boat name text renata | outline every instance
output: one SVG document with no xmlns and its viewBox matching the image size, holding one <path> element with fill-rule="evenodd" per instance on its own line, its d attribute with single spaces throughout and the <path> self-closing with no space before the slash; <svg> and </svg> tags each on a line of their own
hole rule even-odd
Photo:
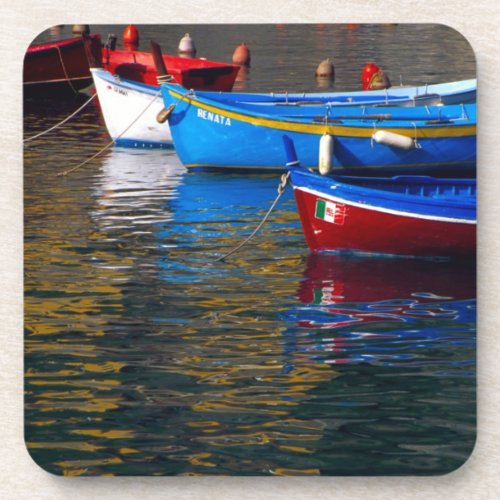
<svg viewBox="0 0 500 500">
<path fill-rule="evenodd" d="M 212 112 L 209 112 L 203 109 L 198 108 L 197 113 L 197 117 L 200 118 L 227 126 L 231 126 L 231 122 L 230 118 L 222 116 Z"/>
</svg>

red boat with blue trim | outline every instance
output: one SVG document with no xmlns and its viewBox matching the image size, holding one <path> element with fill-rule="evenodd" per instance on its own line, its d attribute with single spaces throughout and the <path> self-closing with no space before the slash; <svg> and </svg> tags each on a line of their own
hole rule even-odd
<svg viewBox="0 0 500 500">
<path fill-rule="evenodd" d="M 434 178 L 426 176 L 398 176 L 389 178 L 377 177 L 323 176 L 298 166 L 292 142 L 285 136 L 285 143 L 295 197 L 306 241 L 312 251 L 324 252 L 385 254 L 403 256 L 474 256 L 476 251 L 476 179 L 467 179 Z"/>
</svg>

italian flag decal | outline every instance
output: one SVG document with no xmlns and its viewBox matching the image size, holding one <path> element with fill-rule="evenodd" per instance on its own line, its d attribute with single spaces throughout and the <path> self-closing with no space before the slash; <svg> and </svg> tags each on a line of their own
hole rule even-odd
<svg viewBox="0 0 500 500">
<path fill-rule="evenodd" d="M 333 224 L 343 225 L 346 213 L 346 207 L 344 204 L 336 203 L 320 199 L 316 199 L 315 217 L 317 218 Z"/>
</svg>

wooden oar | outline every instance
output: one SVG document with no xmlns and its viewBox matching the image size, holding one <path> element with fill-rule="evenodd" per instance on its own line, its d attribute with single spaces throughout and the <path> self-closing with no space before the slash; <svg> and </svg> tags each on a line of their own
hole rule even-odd
<svg viewBox="0 0 500 500">
<path fill-rule="evenodd" d="M 157 80 L 160 85 L 164 82 L 168 80 L 169 77 L 159 44 L 152 40 L 150 41 L 153 59 L 157 74 Z M 169 117 L 175 106 L 172 104 L 167 108 L 162 109 L 157 115 L 156 119 L 158 123 L 163 123 L 167 121 Z"/>
<path fill-rule="evenodd" d="M 157 74 L 158 83 L 165 81 L 168 75 L 166 66 L 163 58 L 161 49 L 158 43 L 152 40 L 150 41 L 153 59 Z"/>
</svg>

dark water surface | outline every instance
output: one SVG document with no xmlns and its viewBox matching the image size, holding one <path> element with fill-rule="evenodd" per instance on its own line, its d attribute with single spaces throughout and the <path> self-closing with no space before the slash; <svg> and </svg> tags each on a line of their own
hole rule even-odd
<svg viewBox="0 0 500 500">
<path fill-rule="evenodd" d="M 258 236 L 223 263 L 214 260 L 237 245 L 256 227 L 275 198 L 279 175 L 187 174 L 173 151 L 142 151 L 112 148 L 94 161 L 62 178 L 55 175 L 94 154 L 109 141 L 98 106 L 93 104 L 60 129 L 25 147 L 25 297 L 26 443 L 35 461 L 49 471 L 69 475 L 364 475 L 441 474 L 458 468 L 473 450 L 476 428 L 476 308 L 475 261 L 457 262 L 381 259 L 308 254 L 289 187 Z M 361 67 L 372 58 L 397 82 L 401 73 L 406 83 L 431 83 L 475 77 L 474 54 L 465 40 L 450 28 L 427 25 L 353 26 L 317 25 L 195 26 L 139 27 L 143 48 L 151 37 L 173 52 L 185 31 L 194 37 L 199 55 L 228 62 L 236 45 L 245 40 L 252 52 L 252 67 L 237 87 L 252 90 L 314 90 L 324 84 L 314 79 L 314 67 L 327 56 L 336 63 L 335 88 L 358 89 Z M 25 134 L 30 136 L 64 119 L 87 98 L 25 102 Z M 124 26 L 98 26 L 94 31 L 121 33 Z"/>
</svg>

